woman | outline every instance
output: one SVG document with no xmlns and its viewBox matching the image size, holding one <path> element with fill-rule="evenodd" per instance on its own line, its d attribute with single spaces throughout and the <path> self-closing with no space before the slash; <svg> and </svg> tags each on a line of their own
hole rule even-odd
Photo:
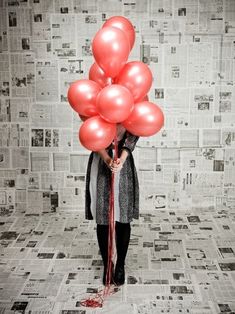
<svg viewBox="0 0 235 314">
<path fill-rule="evenodd" d="M 89 220 L 95 219 L 97 224 L 97 238 L 104 267 L 103 280 L 103 284 L 106 285 L 106 275 L 108 259 L 108 245 L 109 223 L 109 203 L 112 171 L 115 173 L 114 188 L 114 214 L 115 224 L 116 242 L 117 260 L 114 273 L 112 276 L 111 282 L 121 286 L 125 281 L 125 260 L 129 244 L 131 229 L 130 222 L 134 219 L 139 219 L 139 186 L 137 174 L 132 153 L 139 138 L 129 133 L 121 124 L 117 124 L 117 130 L 118 152 L 118 159 L 114 162 L 114 146 L 112 144 L 107 148 L 98 152 L 91 152 L 88 162 L 86 178 L 85 218 Z"/>
</svg>

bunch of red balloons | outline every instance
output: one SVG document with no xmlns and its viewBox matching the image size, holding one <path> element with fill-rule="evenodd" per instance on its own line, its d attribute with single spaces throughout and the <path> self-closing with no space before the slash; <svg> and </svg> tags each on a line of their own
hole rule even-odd
<svg viewBox="0 0 235 314">
<path fill-rule="evenodd" d="M 131 133 L 138 136 L 150 136 L 158 132 L 164 124 L 164 116 L 162 111 L 156 104 L 149 102 L 147 94 L 152 84 L 152 74 L 149 68 L 145 63 L 138 61 L 127 62 L 129 54 L 134 44 L 135 38 L 135 31 L 133 26 L 129 20 L 121 16 L 115 16 L 108 19 L 94 37 L 92 44 L 92 50 L 95 61 L 89 71 L 89 79 L 77 80 L 70 85 L 68 92 L 68 100 L 72 108 L 79 114 L 80 118 L 84 121 L 79 131 L 79 139 L 83 146 L 92 151 L 97 151 L 105 148 L 110 145 L 114 138 L 116 133 L 116 124 L 120 123 Z"/>
</svg>

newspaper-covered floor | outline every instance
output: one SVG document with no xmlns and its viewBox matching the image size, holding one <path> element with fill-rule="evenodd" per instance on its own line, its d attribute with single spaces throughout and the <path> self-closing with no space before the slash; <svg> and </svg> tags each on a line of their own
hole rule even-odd
<svg viewBox="0 0 235 314">
<path fill-rule="evenodd" d="M 0 234 L 1 254 L 0 264 L 1 270 L 0 287 L 1 313 L 70 313 L 79 314 L 90 313 L 94 314 L 99 313 L 196 313 L 200 314 L 219 313 L 235 313 L 235 211 L 231 209 L 211 210 L 179 210 L 175 211 L 163 210 L 141 212 L 140 219 L 132 222 L 131 238 L 126 263 L 126 283 L 120 287 L 115 287 L 114 293 L 105 299 L 103 308 L 87 308 L 80 305 L 81 300 L 93 296 L 103 288 L 102 281 L 103 269 L 96 238 L 96 224 L 92 221 L 84 220 L 84 212 L 59 211 L 52 213 L 46 213 L 42 215 L 30 214 L 1 218 L 1 230 Z"/>
</svg>

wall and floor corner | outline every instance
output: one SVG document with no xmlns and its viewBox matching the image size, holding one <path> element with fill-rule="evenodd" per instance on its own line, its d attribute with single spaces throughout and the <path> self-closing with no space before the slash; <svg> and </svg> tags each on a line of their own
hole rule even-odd
<svg viewBox="0 0 235 314">
<path fill-rule="evenodd" d="M 149 65 L 155 78 L 148 98 L 161 107 L 165 115 L 165 127 L 153 137 L 140 139 L 134 153 L 139 176 L 141 213 L 139 221 L 133 221 L 131 241 L 127 259 L 127 282 L 105 304 L 103 313 L 167 313 L 235 313 L 235 227 L 234 223 L 235 195 L 235 0 L 171 0 L 167 1 L 151 0 L 120 1 L 78 0 L 1 0 L 0 5 L 0 252 L 0 304 L 0 312 L 47 313 L 90 313 L 78 303 L 87 293 L 94 292 L 101 286 L 102 265 L 96 241 L 95 224 L 84 220 L 84 182 L 88 152 L 79 143 L 77 133 L 82 122 L 68 104 L 66 97 L 69 84 L 78 79 L 87 78 L 89 69 L 94 60 L 90 48 L 92 38 L 108 17 L 116 15 L 126 16 L 135 25 L 136 41 L 129 60 L 141 60 Z"/>
</svg>

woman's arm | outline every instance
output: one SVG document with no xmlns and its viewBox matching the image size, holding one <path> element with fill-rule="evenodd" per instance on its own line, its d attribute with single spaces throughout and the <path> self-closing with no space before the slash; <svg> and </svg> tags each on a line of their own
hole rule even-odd
<svg viewBox="0 0 235 314">
<path fill-rule="evenodd" d="M 120 158 L 119 158 L 122 163 L 123 164 L 128 156 L 129 154 L 129 152 L 127 150 L 123 149 L 121 153 L 121 154 Z"/>
<path fill-rule="evenodd" d="M 132 134 L 128 131 L 126 131 L 126 138 L 124 142 L 122 147 L 122 151 L 125 150 L 129 153 L 130 153 L 131 151 L 132 153 L 135 148 L 136 144 L 139 139 L 139 136 L 136 136 Z"/>
<path fill-rule="evenodd" d="M 121 154 L 119 158 L 116 161 L 115 160 L 111 166 L 111 171 L 116 172 L 120 171 L 122 168 L 125 161 L 128 156 L 134 149 L 139 138 L 139 137 L 134 135 L 127 131 L 126 134 L 126 138 L 121 149 Z"/>
<path fill-rule="evenodd" d="M 111 158 L 105 149 L 101 150 L 97 152 L 101 157 L 104 161 L 108 167 L 112 167 L 111 166 L 113 162 L 112 158 Z"/>
<path fill-rule="evenodd" d="M 119 158 L 115 161 L 110 157 L 105 149 L 104 149 L 97 152 L 99 154 L 106 164 L 111 170 L 111 171 L 115 172 L 120 171 L 128 155 L 129 154 L 127 150 L 123 150 L 121 154 L 120 158 Z"/>
<path fill-rule="evenodd" d="M 101 157 L 109 168 L 110 168 L 112 172 L 116 172 L 120 171 L 129 154 L 129 153 L 133 151 L 139 138 L 139 137 L 134 135 L 127 131 L 126 136 L 126 138 L 121 150 L 121 154 L 119 158 L 115 161 L 110 157 L 105 149 L 101 150 L 97 152 Z"/>
<path fill-rule="evenodd" d="M 115 161 L 112 163 L 111 167 L 111 171 L 113 172 L 117 172 L 121 170 L 126 159 L 129 153 L 127 150 L 122 150 L 120 158 L 119 158 Z"/>
</svg>

